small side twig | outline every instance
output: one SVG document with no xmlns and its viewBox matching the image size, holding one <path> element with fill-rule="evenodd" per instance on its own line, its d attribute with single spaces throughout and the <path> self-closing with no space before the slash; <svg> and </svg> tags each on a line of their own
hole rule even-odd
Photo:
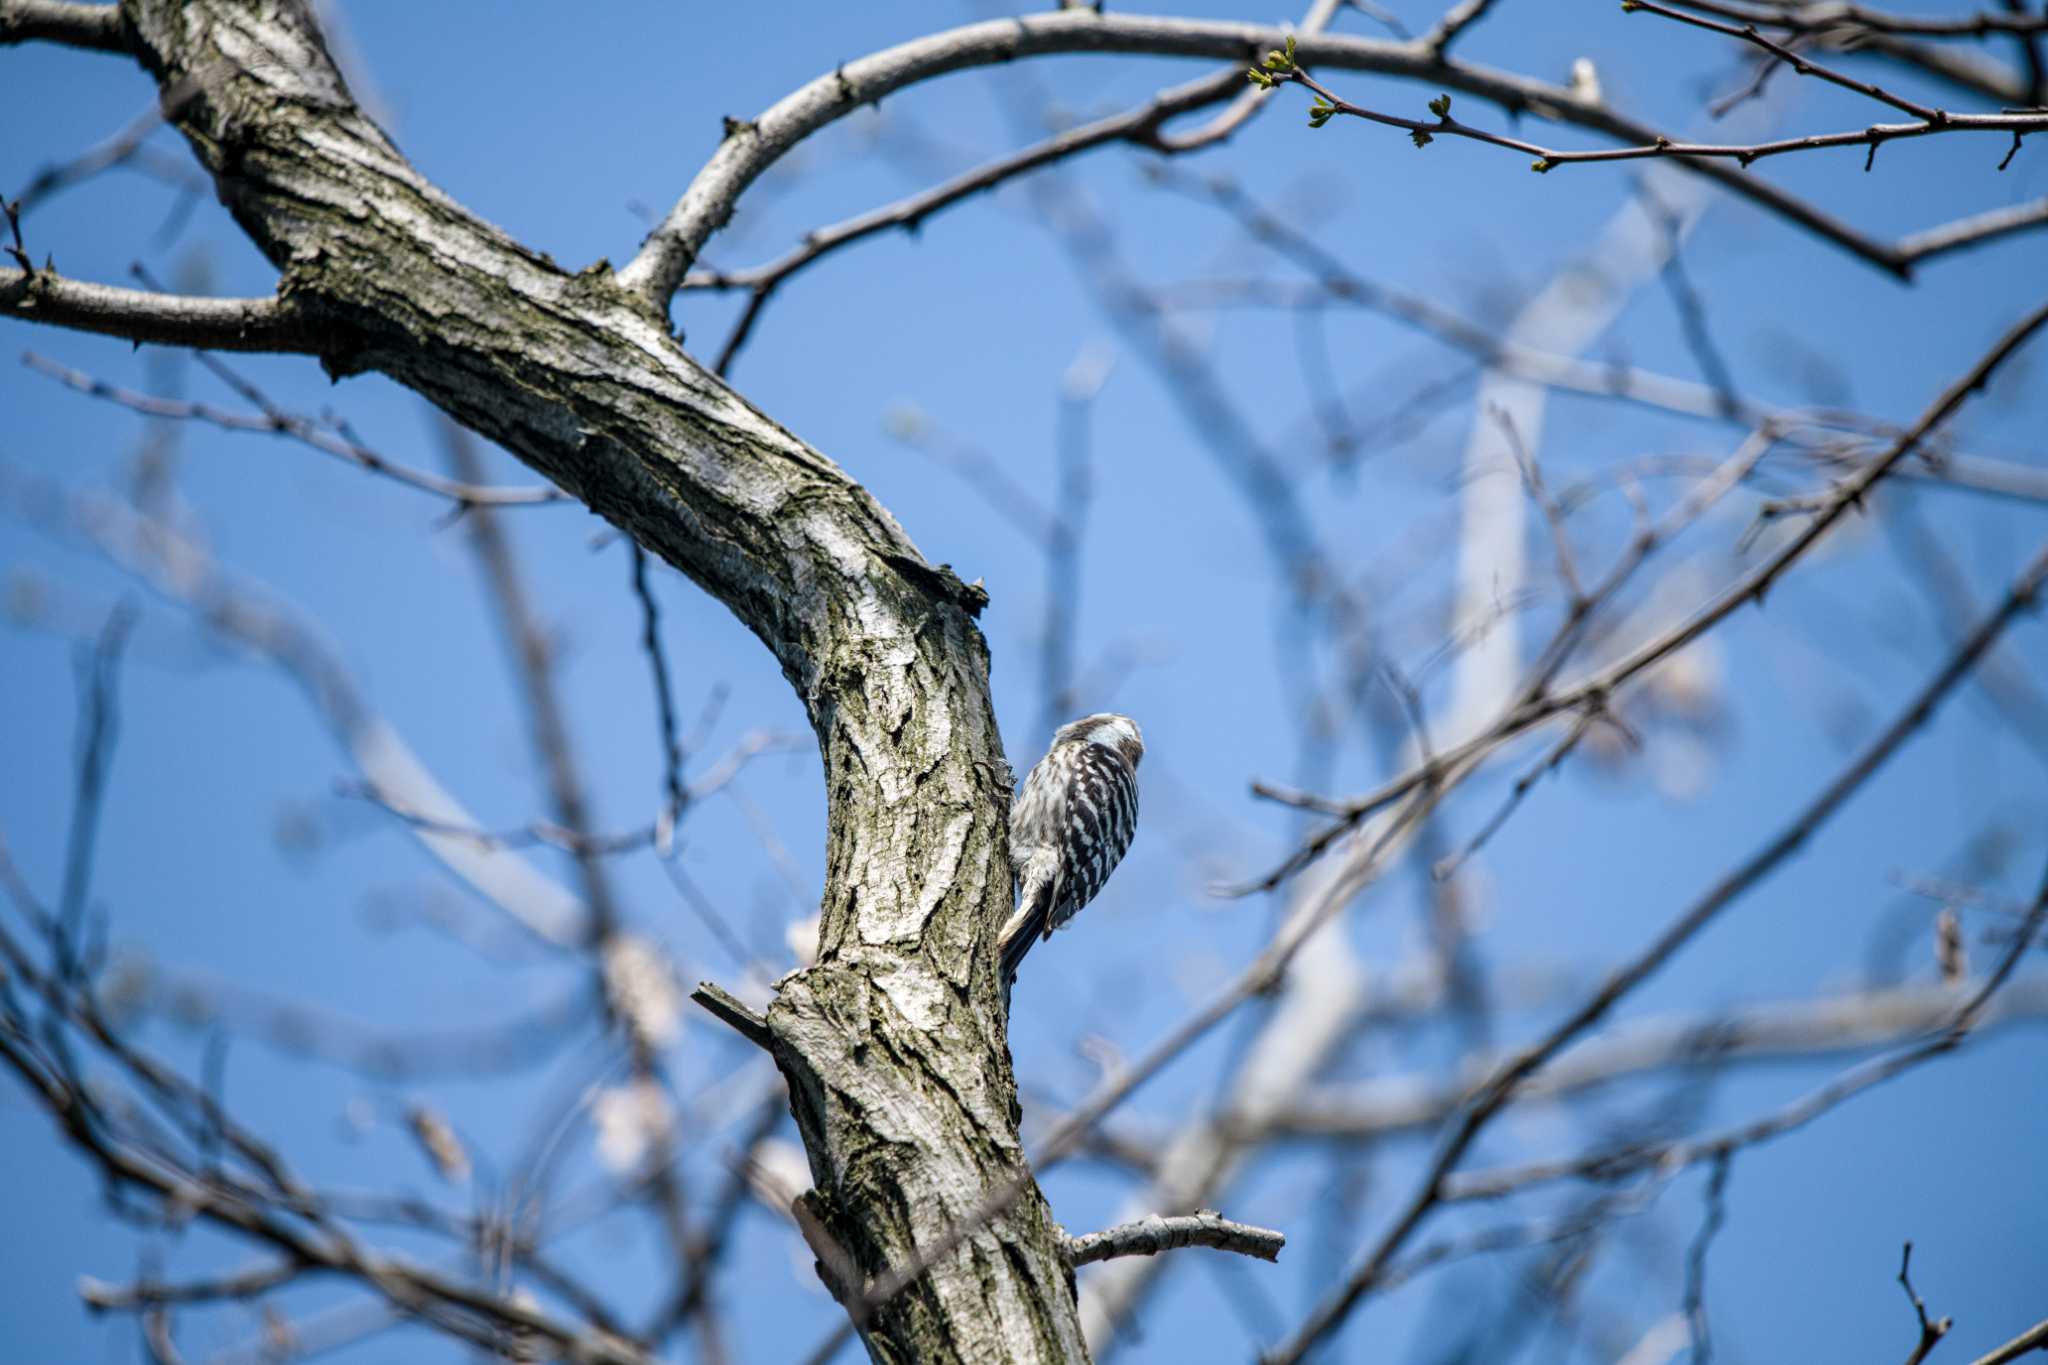
<svg viewBox="0 0 2048 1365">
<path fill-rule="evenodd" d="M 750 1042 L 772 1054 L 775 1044 L 766 1020 L 722 987 L 713 982 L 704 981 L 692 992 L 691 998 Z"/>
<path fill-rule="evenodd" d="M 659 630 L 659 610 L 646 576 L 647 553 L 636 543 L 630 545 L 632 587 L 642 609 L 643 625 L 642 644 L 650 660 L 657 701 L 664 766 L 663 785 L 666 799 L 656 823 L 656 849 L 666 858 L 669 851 L 675 825 L 680 818 L 688 800 L 682 779 L 683 754 L 679 738 L 668 665 Z"/>
<path fill-rule="evenodd" d="M 1923 1299 L 1914 1288 L 1910 1279 L 1911 1240 L 1903 1244 L 1901 1266 L 1897 1279 L 1916 1313 L 1921 1337 L 1906 1361 L 1906 1365 L 1918 1365 L 1950 1330 L 1953 1324 L 1951 1318 L 1945 1316 L 1937 1320 L 1930 1320 Z"/>
<path fill-rule="evenodd" d="M 1198 1245 L 1233 1252 L 1275 1262 L 1287 1239 L 1281 1232 L 1227 1220 L 1214 1210 L 1200 1210 L 1190 1215 L 1170 1216 L 1154 1215 L 1093 1234 L 1065 1239 L 1064 1252 L 1069 1265 L 1079 1266 L 1123 1256 L 1154 1255 L 1163 1251 Z"/>
</svg>

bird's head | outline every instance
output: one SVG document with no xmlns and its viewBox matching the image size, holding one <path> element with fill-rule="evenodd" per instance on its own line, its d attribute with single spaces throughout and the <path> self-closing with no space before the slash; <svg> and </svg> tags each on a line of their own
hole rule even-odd
<svg viewBox="0 0 2048 1365">
<path fill-rule="evenodd" d="M 1114 713 L 1098 713 L 1081 718 L 1061 728 L 1055 736 L 1055 743 L 1071 741 L 1095 744 L 1118 753 L 1134 772 L 1144 754 L 1144 743 L 1137 723 L 1128 716 Z"/>
</svg>

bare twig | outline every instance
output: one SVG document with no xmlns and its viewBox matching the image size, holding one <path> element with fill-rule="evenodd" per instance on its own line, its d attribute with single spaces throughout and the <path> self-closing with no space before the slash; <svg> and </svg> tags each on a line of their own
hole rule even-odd
<svg viewBox="0 0 2048 1365">
<path fill-rule="evenodd" d="M 1234 1252 L 1268 1261 L 1275 1261 L 1286 1240 L 1283 1233 L 1232 1221 L 1208 1209 L 1190 1215 L 1154 1216 L 1085 1236 L 1066 1238 L 1066 1254 L 1070 1265 L 1079 1266 L 1123 1256 L 1150 1256 L 1166 1250 L 1199 1246 Z"/>
<path fill-rule="evenodd" d="M 1951 384 L 1882 454 L 1837 486 L 1801 531 L 1765 560 L 1676 627 L 1643 644 L 1571 689 L 1530 698 L 1483 732 L 1346 805 L 1340 821 L 1317 834 L 1276 870 L 1244 890 L 1269 889 L 1327 850 L 1349 828 L 1417 788 L 1443 781 L 1450 770 L 1468 765 L 1506 741 L 1555 716 L 1611 697 L 1618 689 L 1693 642 L 1751 600 L 1761 602 L 1775 582 L 1813 547 L 1851 508 L 1861 506 L 1871 490 L 1954 414 L 2048 319 L 2048 304 L 2043 304 L 2009 329 L 1965 374 Z"/>
<path fill-rule="evenodd" d="M 1930 718 L 1938 704 L 1961 682 L 2012 621 L 2032 607 L 2048 574 L 2048 547 L 2044 547 L 2014 582 L 2002 605 L 1987 617 L 1885 730 L 1762 848 L 1724 876 L 1633 959 L 1614 971 L 1587 1000 L 1541 1038 L 1504 1063 L 1471 1096 L 1406 1205 L 1355 1268 L 1282 1346 L 1265 1357 L 1269 1365 L 1293 1365 L 1341 1322 L 1377 1280 L 1402 1245 L 1445 1199 L 1451 1174 L 1486 1125 L 1516 1096 L 1521 1086 L 1666 963 L 1706 925 L 1792 855 Z M 2014 956 L 1972 1003 L 1977 1009 L 2010 969 Z M 2048 906 L 2048 885 L 2036 909 Z"/>
<path fill-rule="evenodd" d="M 1565 165 L 1669 158 L 1689 163 L 1705 160 L 1728 160 L 1745 168 L 1758 160 L 1794 153 L 1844 147 L 1874 148 L 1889 141 L 1965 132 L 2030 133 L 2048 131 L 2048 113 L 1956 114 L 1930 107 L 1917 123 L 1873 124 L 1861 129 L 1742 144 L 1686 142 L 1659 135 L 1649 140 L 1613 148 L 1561 149 L 1495 133 L 1451 117 L 1447 95 L 1430 103 L 1435 119 L 1418 120 L 1365 107 L 1345 99 L 1297 65 L 1269 74 L 1253 67 L 1252 75 L 1262 80 L 1303 85 L 1319 98 L 1310 111 L 1311 125 L 1319 127 L 1331 117 L 1341 115 L 1406 131 L 1419 148 L 1440 136 L 1453 136 L 1532 156 L 1532 169 L 1541 174 Z M 1909 266 L 1893 248 L 1874 259 L 1903 275 Z M 1633 6 L 1649 8 L 1648 0 L 1628 0 Z"/>
<path fill-rule="evenodd" d="M 2044 1320 L 2012 1340 L 1978 1358 L 1972 1365 L 2004 1365 L 2037 1351 L 2048 1350 L 2048 1320 Z"/>
<path fill-rule="evenodd" d="M 683 760 L 666 651 L 660 632 L 659 609 L 648 582 L 646 553 L 636 542 L 630 545 L 631 583 L 642 612 L 642 647 L 649 658 L 657 704 L 662 757 L 665 800 L 655 823 L 657 851 L 667 856 L 674 824 L 680 819 L 689 799 L 682 775 Z"/>
<path fill-rule="evenodd" d="M 285 411 L 263 401 L 264 410 L 256 414 L 236 413 L 204 403 L 162 398 L 122 388 L 31 352 L 24 355 L 24 362 L 32 369 L 79 392 L 109 401 L 154 418 L 201 422 L 228 430 L 282 436 L 371 472 L 443 498 L 462 508 L 477 506 L 523 506 L 567 501 L 567 495 L 550 486 L 490 487 L 445 478 L 391 460 L 342 431 L 332 430 L 313 418 Z"/>
<path fill-rule="evenodd" d="M 768 167 L 817 130 L 904 87 L 959 70 L 1034 56 L 1076 52 L 1138 52 L 1243 62 L 1286 41 L 1286 32 L 1256 25 L 1145 16 L 1070 11 L 986 22 L 924 37 L 843 65 L 791 94 L 752 121 L 732 120 L 725 141 L 618 278 L 660 311 L 712 234 L 728 220 L 740 196 Z M 1300 59 L 1309 65 L 1403 76 L 1431 81 L 1515 112 L 1528 111 L 1589 128 L 1624 142 L 1652 144 L 1659 135 L 1561 87 L 1442 57 L 1420 41 L 1398 42 L 1325 34 L 1300 39 Z M 1900 270 L 1889 249 L 1801 200 L 1727 167 L 1689 162 L 1689 168 L 1887 270 Z"/>
<path fill-rule="evenodd" d="M 1910 1278 L 1911 1240 L 1903 1244 L 1901 1263 L 1897 1279 L 1916 1315 L 1920 1336 L 1906 1360 L 1906 1365 L 1919 1365 L 1953 1326 L 1952 1318 L 1945 1316 L 1937 1320 L 1930 1320 L 1924 1301 L 1913 1286 Z"/>
<path fill-rule="evenodd" d="M 1732 1165 L 1732 1157 L 1724 1152 L 1714 1163 L 1704 1196 L 1705 1214 L 1687 1253 L 1683 1311 L 1691 1333 L 1693 1365 L 1708 1365 L 1712 1352 L 1712 1339 L 1704 1300 L 1707 1252 L 1725 1220 L 1726 1209 L 1725 1192 Z"/>
</svg>

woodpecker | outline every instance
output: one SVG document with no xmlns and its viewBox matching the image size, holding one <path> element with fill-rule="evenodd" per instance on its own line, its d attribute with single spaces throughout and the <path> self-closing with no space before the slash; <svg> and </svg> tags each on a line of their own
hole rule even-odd
<svg viewBox="0 0 2048 1365">
<path fill-rule="evenodd" d="M 1136 831 L 1138 797 L 1135 771 L 1145 749 L 1138 725 L 1126 715 L 1099 712 L 1060 727 L 1044 757 L 1031 769 L 1014 800 L 1010 817 L 1010 844 L 1016 909 L 999 933 L 1002 979 L 1006 996 L 1021 962 L 1037 940 L 1066 925 L 1098 893 L 1128 849 Z"/>
</svg>

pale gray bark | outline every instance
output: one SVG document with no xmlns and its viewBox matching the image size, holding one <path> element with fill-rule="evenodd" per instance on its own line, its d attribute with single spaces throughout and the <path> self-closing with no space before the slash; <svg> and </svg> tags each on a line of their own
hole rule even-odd
<svg viewBox="0 0 2048 1365">
<path fill-rule="evenodd" d="M 767 1017 L 817 1184 L 807 1206 L 865 1277 L 910 1263 L 1021 1170 L 1013 1088 L 989 953 L 991 928 L 1009 906 L 1004 820 L 1011 782 L 987 694 L 987 649 L 972 619 L 985 597 L 925 561 L 895 521 L 852 479 L 701 369 L 602 263 L 573 275 L 475 218 L 424 180 L 353 103 L 306 12 L 298 5 L 136 0 L 123 8 L 126 32 L 158 81 L 192 90 L 173 116 L 238 222 L 283 273 L 279 293 L 333 375 L 384 372 L 514 453 L 721 599 L 772 650 L 811 716 L 826 766 L 829 830 L 820 961 L 784 984 Z M 883 1360 L 1074 1360 L 1084 1358 L 1060 1233 L 1032 1187 L 867 1321 L 869 1351 Z"/>
</svg>

